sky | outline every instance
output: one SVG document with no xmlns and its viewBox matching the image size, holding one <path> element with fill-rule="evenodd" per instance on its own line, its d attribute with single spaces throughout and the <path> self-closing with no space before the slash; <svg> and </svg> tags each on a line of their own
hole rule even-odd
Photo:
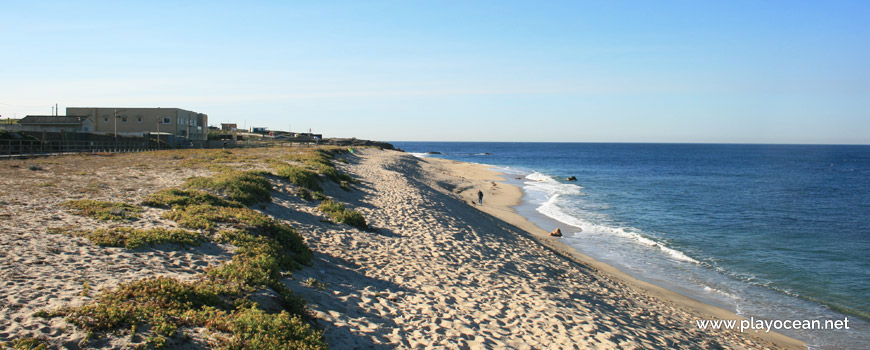
<svg viewBox="0 0 870 350">
<path fill-rule="evenodd" d="M 0 16 L 0 114 L 3 118 L 50 113 L 56 103 L 63 115 L 66 107 L 175 107 L 208 114 L 209 124 L 236 123 L 240 126 L 321 133 L 326 137 L 351 137 L 388 141 L 655 142 L 870 144 L 870 2 L 864 1 L 192 1 L 1 1 Z"/>
</svg>

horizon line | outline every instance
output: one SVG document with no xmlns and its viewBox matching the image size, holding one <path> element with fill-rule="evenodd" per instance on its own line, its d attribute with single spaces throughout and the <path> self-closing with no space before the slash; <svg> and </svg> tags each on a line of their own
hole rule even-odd
<svg viewBox="0 0 870 350">
<path fill-rule="evenodd" d="M 665 142 L 643 141 L 424 141 L 391 140 L 383 142 L 393 143 L 394 142 L 417 143 L 529 143 L 552 144 L 579 144 L 583 143 L 588 144 L 662 144 L 709 145 L 770 145 L 793 146 L 870 146 L 870 143 L 788 143 L 744 142 Z"/>
</svg>

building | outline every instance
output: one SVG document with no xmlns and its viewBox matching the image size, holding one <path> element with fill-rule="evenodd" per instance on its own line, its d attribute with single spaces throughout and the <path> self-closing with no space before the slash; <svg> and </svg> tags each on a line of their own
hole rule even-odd
<svg viewBox="0 0 870 350">
<path fill-rule="evenodd" d="M 90 132 L 93 128 L 93 123 L 86 117 L 65 116 L 43 115 L 29 115 L 18 121 L 17 125 L 14 129 L 18 131 L 43 132 Z"/>
<path fill-rule="evenodd" d="M 307 138 L 315 140 L 319 140 L 323 139 L 322 134 L 316 134 L 312 133 L 308 132 L 310 133 L 298 133 L 296 137 L 303 138 Z"/>
<path fill-rule="evenodd" d="M 255 133 L 264 134 L 268 133 L 268 128 L 264 127 L 251 127 L 250 130 L 251 133 Z"/>
<path fill-rule="evenodd" d="M 206 141 L 208 120 L 206 114 L 199 113 L 178 108 L 142 108 L 120 107 L 68 107 L 66 110 L 67 118 L 84 118 L 82 131 L 94 133 L 129 136 L 142 136 L 146 134 L 155 133 L 173 135 L 172 139 L 185 139 L 195 141 Z M 84 130 L 85 125 L 91 130 Z"/>
<path fill-rule="evenodd" d="M 234 131 L 238 129 L 236 123 L 222 123 L 221 126 L 221 130 L 224 131 Z"/>
</svg>

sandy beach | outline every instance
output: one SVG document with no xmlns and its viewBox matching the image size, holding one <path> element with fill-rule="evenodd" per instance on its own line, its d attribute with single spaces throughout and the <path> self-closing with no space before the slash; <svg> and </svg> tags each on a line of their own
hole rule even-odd
<svg viewBox="0 0 870 350">
<path fill-rule="evenodd" d="M 296 228 L 314 252 L 313 264 L 291 272 L 281 282 L 306 301 L 327 344 L 333 349 L 674 349 L 806 349 L 802 342 L 773 333 L 698 330 L 694 320 L 740 318 L 736 315 L 635 279 L 569 248 L 510 209 L 522 198 L 521 189 L 502 183 L 500 175 L 481 165 L 434 159 L 421 159 L 402 152 L 365 149 L 341 156 L 347 163 L 337 163 L 338 168 L 359 181 L 350 192 L 329 181 L 323 181 L 324 194 L 362 213 L 371 229 L 363 230 L 330 221 L 315 202 L 296 197 L 294 185 L 272 179 L 272 202 L 251 207 Z M 88 303 L 97 291 L 146 277 L 165 276 L 188 279 L 230 258 L 233 248 L 225 244 L 210 243 L 181 249 L 160 246 L 136 249 L 99 247 L 81 238 L 47 233 L 49 228 L 67 226 L 94 228 L 118 225 L 75 215 L 60 204 L 71 199 L 113 200 L 138 205 L 147 195 L 183 183 L 188 177 L 210 175 L 208 168 L 183 166 L 191 157 L 182 153 L 154 152 L 113 156 L 70 156 L 0 161 L 0 177 L 3 189 L 0 199 L 0 342 L 23 338 L 38 338 L 53 348 L 76 347 L 86 335 L 62 319 L 34 317 L 35 311 Z M 282 155 L 284 149 L 233 150 L 247 159 L 227 165 L 247 169 L 267 169 L 262 160 Z M 140 219 L 123 225 L 141 228 L 178 226 L 162 216 L 162 209 L 145 207 Z M 123 335 L 105 335 L 105 341 L 87 343 L 92 348 L 125 348 L 132 342 Z M 485 193 L 483 205 L 476 204 L 477 189 Z M 85 284 L 93 293 L 82 292 Z"/>
</svg>

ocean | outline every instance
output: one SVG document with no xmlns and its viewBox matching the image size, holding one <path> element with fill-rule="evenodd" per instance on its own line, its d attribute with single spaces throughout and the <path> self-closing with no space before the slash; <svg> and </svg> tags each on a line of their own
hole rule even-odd
<svg viewBox="0 0 870 350">
<path fill-rule="evenodd" d="M 562 228 L 563 240 L 581 252 L 617 268 L 633 276 L 696 299 L 737 312 L 740 316 L 771 320 L 849 320 L 849 330 L 778 330 L 808 343 L 812 349 L 845 349 L 870 348 L 870 161 L 870 146 L 824 145 L 657 144 L 611 143 L 482 143 L 460 142 L 391 142 L 397 147 L 421 157 L 436 157 L 490 165 L 507 175 L 507 182 L 523 188 L 524 196 L 516 211 L 544 229 Z M 577 181 L 567 181 L 568 176 L 575 176 Z"/>
</svg>

